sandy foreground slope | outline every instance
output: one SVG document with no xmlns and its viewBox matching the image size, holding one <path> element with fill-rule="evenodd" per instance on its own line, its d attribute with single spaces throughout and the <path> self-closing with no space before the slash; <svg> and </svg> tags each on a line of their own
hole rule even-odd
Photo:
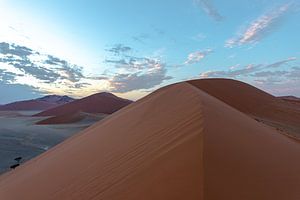
<svg viewBox="0 0 300 200">
<path fill-rule="evenodd" d="M 113 200 L 117 199 L 158 200 L 174 199 L 221 200 L 300 200 L 300 194 L 300 143 L 253 119 L 188 83 L 180 83 L 163 88 L 137 102 L 130 105 L 103 120 L 20 167 L 0 177 L 0 199 L 10 200 L 71 199 L 79 200 L 102 199 Z"/>
</svg>

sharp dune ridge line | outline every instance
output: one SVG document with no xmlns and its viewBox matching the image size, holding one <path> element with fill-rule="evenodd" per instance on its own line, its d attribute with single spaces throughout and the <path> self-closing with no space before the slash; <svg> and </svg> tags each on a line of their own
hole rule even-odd
<svg viewBox="0 0 300 200">
<path fill-rule="evenodd" d="M 132 103 L 132 101 L 126 99 L 120 98 L 110 93 L 102 92 L 103 93 L 99 93 L 91 95 L 87 97 L 82 98 L 69 103 L 46 110 L 34 115 L 35 116 L 57 116 L 62 115 L 73 114 L 79 112 L 96 113 L 100 113 L 111 114 L 120 109 Z"/>
<path fill-rule="evenodd" d="M 38 125 L 45 125 L 50 124 L 48 125 L 55 124 L 67 124 L 79 122 L 85 119 L 99 120 L 107 116 L 106 114 L 102 114 L 96 113 L 95 114 L 91 113 L 78 112 L 74 113 L 56 116 L 47 118 L 36 123 Z"/>
<path fill-rule="evenodd" d="M 245 83 L 234 80 L 226 79 L 203 79 L 199 80 L 187 81 L 191 84 L 232 107 L 248 115 L 257 120 L 266 124 L 274 127 L 287 135 L 291 135 L 291 136 L 296 138 L 300 138 L 300 104 L 296 104 L 273 96 L 265 92 Z"/>
<path fill-rule="evenodd" d="M 218 200 L 222 199 L 229 200 L 280 200 L 284 199 L 295 200 L 300 200 L 300 161 L 299 157 L 300 149 L 299 143 L 292 139 L 280 134 L 272 128 L 256 121 L 247 115 L 203 91 L 193 84 L 185 82 L 165 87 L 124 108 L 53 148 L 45 153 L 19 167 L 15 170 L 0 176 L 0 199 L 13 200 L 57 199 L 62 200 L 72 199 L 77 200 L 105 199 L 110 200 L 120 199 L 153 200 L 177 199 Z"/>
<path fill-rule="evenodd" d="M 40 121 L 36 123 L 38 125 L 65 124 L 78 122 L 85 119 L 92 118 L 96 120 L 104 117 L 105 114 L 111 114 L 115 112 L 132 103 L 132 101 L 118 97 L 110 93 L 102 92 L 85 97 L 60 106 L 55 107 L 41 112 L 34 115 L 34 117 L 47 116 L 51 116 L 48 118 Z M 102 114 L 103 116 L 97 116 L 92 114 Z"/>
</svg>

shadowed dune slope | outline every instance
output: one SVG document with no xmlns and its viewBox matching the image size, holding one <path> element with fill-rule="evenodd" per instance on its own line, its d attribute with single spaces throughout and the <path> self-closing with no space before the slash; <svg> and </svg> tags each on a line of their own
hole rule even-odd
<svg viewBox="0 0 300 200">
<path fill-rule="evenodd" d="M 64 115 L 54 116 L 40 121 L 35 124 L 39 125 L 43 125 L 60 124 L 66 124 L 75 123 L 79 122 L 83 120 L 88 120 L 97 121 L 104 118 L 107 115 L 105 114 L 94 114 L 78 112 L 76 113 L 72 113 Z"/>
<path fill-rule="evenodd" d="M 125 99 L 120 98 L 114 95 L 109 93 L 104 92 L 102 93 L 98 93 L 66 104 L 42 112 L 35 115 L 33 116 L 57 116 L 62 115 L 73 114 L 78 112 L 95 113 L 99 113 L 110 114 L 132 103 L 132 101 Z"/>
<path fill-rule="evenodd" d="M 202 79 L 198 80 L 194 80 L 187 82 L 215 97 L 227 104 L 240 111 L 273 126 L 284 130 L 300 136 L 300 104 L 296 104 L 273 96 L 248 84 L 239 81 L 228 79 Z"/>
<path fill-rule="evenodd" d="M 295 141 L 258 122 L 206 93 L 187 83 L 180 83 L 163 88 L 117 112 L 20 167 L 0 177 L 0 199 L 13 200 L 57 199 L 62 200 L 72 199 L 79 200 L 105 199 L 110 200 L 128 199 L 161 200 L 180 200 L 185 199 L 194 200 L 280 200 L 284 199 L 295 200 L 300 199 L 300 161 L 299 157 L 300 145 Z"/>
<path fill-rule="evenodd" d="M 281 97 L 276 97 L 278 98 L 282 100 L 283 100 L 293 103 L 300 105 L 300 98 L 292 96 L 283 96 Z"/>
<path fill-rule="evenodd" d="M 78 122 L 84 119 L 86 117 L 79 112 L 78 113 L 74 113 L 63 115 L 56 116 L 50 117 L 46 119 L 39 121 L 36 123 L 37 125 L 58 124 L 66 124 Z"/>
<path fill-rule="evenodd" d="M 260 114 L 264 113 L 265 107 L 273 103 L 275 103 L 276 99 L 275 97 L 265 92 L 245 83 L 238 81 L 230 79 L 200 79 L 198 80 L 192 80 L 187 82 L 198 88 L 219 99 L 229 105 L 245 113 L 250 114 Z"/>
</svg>

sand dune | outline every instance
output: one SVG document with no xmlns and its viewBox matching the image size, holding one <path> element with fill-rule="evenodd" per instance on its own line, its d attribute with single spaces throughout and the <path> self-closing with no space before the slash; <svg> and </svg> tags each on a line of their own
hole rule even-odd
<svg viewBox="0 0 300 200">
<path fill-rule="evenodd" d="M 300 161 L 299 157 L 300 147 L 298 142 L 277 132 L 272 128 L 256 121 L 244 114 L 188 83 L 181 83 L 163 88 L 117 112 L 20 167 L 0 177 L 0 199 L 10 200 L 61 199 L 87 200 L 92 199 L 137 199 L 180 200 L 184 199 L 211 200 L 280 200 L 284 199 L 295 200 L 300 199 Z M 262 95 L 267 99 L 272 96 Z"/>
<path fill-rule="evenodd" d="M 96 121 L 102 119 L 108 115 L 104 114 L 94 114 L 79 112 L 75 113 L 73 113 L 62 115 L 51 117 L 48 118 L 37 122 L 36 124 L 38 125 L 42 125 L 61 124 L 67 124 L 76 123 L 83 120 L 91 120 Z"/>
<path fill-rule="evenodd" d="M 281 96 L 283 97 L 278 97 L 279 99 L 287 101 L 292 103 L 299 104 L 300 104 L 300 98 L 292 96 Z"/>
<path fill-rule="evenodd" d="M 74 114 L 80 112 L 93 113 L 97 113 L 110 114 L 130 104 L 132 101 L 125 99 L 120 98 L 114 95 L 109 93 L 104 92 L 96 94 L 77 100 L 74 101 L 64 105 L 56 107 L 55 108 L 44 111 L 33 116 L 58 116 Z"/>
<path fill-rule="evenodd" d="M 300 104 L 295 104 L 289 101 L 285 101 L 279 98 L 273 96 L 265 92 L 245 83 L 238 81 L 227 79 L 203 79 L 199 80 L 189 81 L 189 83 L 204 91 L 236 109 L 258 120 L 274 127 L 278 129 L 286 132 L 300 138 Z"/>
<path fill-rule="evenodd" d="M 14 159 L 17 157 L 22 157 L 22 163 L 42 153 L 66 139 L 93 124 L 99 120 L 92 120 L 88 121 L 84 120 L 73 124 L 65 124 L 50 126 L 45 125 L 43 126 L 39 126 L 35 125 L 36 121 L 43 118 L 37 118 L 29 117 L 35 112 L 23 111 L 19 112 L 15 111 L 0 111 L 0 174 L 1 174 L 9 170 L 11 165 L 16 164 Z M 0 200 L 4 200 L 1 197 Z"/>
</svg>

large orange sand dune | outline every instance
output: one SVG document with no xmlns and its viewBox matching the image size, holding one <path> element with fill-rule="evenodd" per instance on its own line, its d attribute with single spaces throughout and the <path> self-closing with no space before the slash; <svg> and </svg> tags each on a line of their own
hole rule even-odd
<svg viewBox="0 0 300 200">
<path fill-rule="evenodd" d="M 286 132 L 294 137 L 300 137 L 300 103 L 296 104 L 295 102 L 299 102 L 294 97 L 294 101 L 288 101 L 281 98 L 275 97 L 269 94 L 250 85 L 239 81 L 227 79 L 203 79 L 199 80 L 188 81 L 189 83 L 215 97 L 227 104 L 248 115 L 260 121 L 277 128 L 279 130 Z"/>
<path fill-rule="evenodd" d="M 255 120 L 188 83 L 181 83 L 163 88 L 137 102 L 130 105 L 50 150 L 20 167 L 0 177 L 0 199 L 11 200 L 42 200 L 52 199 L 63 200 L 72 199 L 84 200 L 99 199 L 116 200 L 124 199 L 149 200 L 180 200 L 184 199 L 197 200 L 300 200 L 300 194 L 300 146 L 298 142 Z"/>
<path fill-rule="evenodd" d="M 111 114 L 120 109 L 132 103 L 132 101 L 126 99 L 120 98 L 110 93 L 102 92 L 103 93 L 99 93 L 88 96 L 60 106 L 41 112 L 33 116 L 55 116 L 68 115 L 80 112 L 92 113 L 96 113 Z"/>
</svg>

